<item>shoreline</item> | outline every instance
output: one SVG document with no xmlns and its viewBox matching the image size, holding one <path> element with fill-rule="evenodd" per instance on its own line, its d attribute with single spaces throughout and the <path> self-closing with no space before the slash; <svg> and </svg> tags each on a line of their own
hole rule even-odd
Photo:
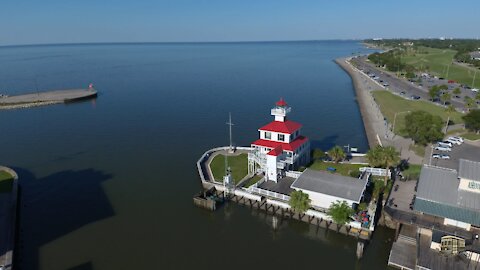
<svg viewBox="0 0 480 270">
<path fill-rule="evenodd" d="M 367 100 L 365 95 L 363 92 L 368 91 L 360 86 L 360 79 L 355 71 L 350 64 L 347 64 L 348 57 L 342 57 L 334 60 L 350 77 L 352 79 L 353 85 L 355 92 L 355 97 L 357 101 L 362 119 L 369 146 L 371 148 L 375 147 L 378 143 L 377 136 L 375 135 L 379 134 L 375 131 L 372 121 L 373 120 L 371 116 L 372 112 L 367 105 Z"/>
</svg>

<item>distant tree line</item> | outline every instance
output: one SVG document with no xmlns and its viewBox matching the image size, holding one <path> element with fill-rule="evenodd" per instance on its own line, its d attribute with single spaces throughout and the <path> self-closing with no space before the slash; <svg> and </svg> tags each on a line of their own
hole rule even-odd
<svg viewBox="0 0 480 270">
<path fill-rule="evenodd" d="M 406 77 L 411 78 L 415 77 L 414 73 L 415 69 L 413 66 L 403 63 L 400 56 L 401 52 L 397 50 L 392 50 L 382 53 L 374 53 L 369 55 L 368 58 L 371 62 L 379 66 L 385 67 L 388 70 L 394 72 L 406 72 Z"/>
<path fill-rule="evenodd" d="M 454 39 L 450 40 L 448 39 L 444 40 L 436 39 L 420 39 L 416 40 L 406 39 L 389 39 L 387 40 L 365 40 L 365 42 L 379 46 L 395 48 L 404 48 L 407 46 L 404 44 L 413 44 L 414 47 L 427 47 L 441 49 L 451 49 L 457 52 L 454 57 L 455 61 L 461 62 L 468 63 L 480 68 L 480 60 L 476 60 L 471 57 L 470 53 L 476 51 L 480 48 L 480 40 L 470 39 Z"/>
</svg>

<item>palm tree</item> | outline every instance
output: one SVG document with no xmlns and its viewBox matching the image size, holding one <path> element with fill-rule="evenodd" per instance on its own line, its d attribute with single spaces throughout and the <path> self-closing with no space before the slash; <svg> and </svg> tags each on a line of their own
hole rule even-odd
<svg viewBox="0 0 480 270">
<path fill-rule="evenodd" d="M 390 167 L 398 164 L 400 160 L 400 153 L 396 151 L 396 149 L 392 146 L 386 146 L 388 147 L 383 147 L 383 149 L 381 157 L 384 166 L 387 171 Z M 385 186 L 386 186 L 388 177 L 386 173 L 384 179 Z"/>
<path fill-rule="evenodd" d="M 381 167 L 387 170 L 392 166 L 397 164 L 400 160 L 400 155 L 393 146 L 388 146 L 384 147 L 377 145 L 376 147 L 368 151 L 366 157 L 371 167 Z M 388 177 L 385 173 L 384 184 L 386 185 Z"/>
<path fill-rule="evenodd" d="M 369 163 L 369 164 L 371 167 L 375 167 L 380 166 L 381 160 L 380 162 L 381 158 L 382 147 L 379 145 L 377 145 L 377 146 L 369 150 L 368 151 L 366 154 L 366 158 Z"/>
<path fill-rule="evenodd" d="M 337 163 L 342 160 L 346 157 L 346 155 L 342 148 L 339 146 L 334 146 L 333 148 L 328 151 L 328 155 Z"/>
<path fill-rule="evenodd" d="M 451 113 L 455 112 L 456 110 L 454 106 L 453 105 L 449 105 L 445 110 L 445 113 L 446 111 L 448 117 L 447 118 L 445 129 L 445 134 L 447 133 L 448 125 L 449 125 L 450 117 Z"/>
</svg>

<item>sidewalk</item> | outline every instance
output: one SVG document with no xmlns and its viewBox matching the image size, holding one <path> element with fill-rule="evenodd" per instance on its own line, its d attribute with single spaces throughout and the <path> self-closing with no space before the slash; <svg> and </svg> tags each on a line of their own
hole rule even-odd
<svg viewBox="0 0 480 270">
<path fill-rule="evenodd" d="M 349 63 L 347 58 L 342 58 L 337 60 L 337 63 L 349 73 L 353 80 L 358 102 L 361 109 L 362 116 L 370 146 L 371 148 L 378 144 L 385 146 L 393 146 L 401 153 L 401 158 L 407 160 L 413 164 L 423 164 L 423 158 L 417 155 L 412 151 L 408 149 L 414 142 L 410 139 L 396 135 L 390 130 L 390 126 L 382 114 L 379 107 L 372 96 L 371 91 L 382 89 L 384 87 L 354 67 Z"/>
</svg>

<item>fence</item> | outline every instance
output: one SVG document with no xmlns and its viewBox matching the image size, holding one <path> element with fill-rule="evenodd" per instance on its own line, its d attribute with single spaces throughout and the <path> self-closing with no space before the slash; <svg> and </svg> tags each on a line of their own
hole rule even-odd
<svg viewBox="0 0 480 270">
<path fill-rule="evenodd" d="M 266 190 L 251 186 L 251 187 L 248 188 L 248 191 L 252 193 L 256 193 L 262 195 L 275 198 L 284 201 L 289 201 L 290 198 L 291 197 L 286 195 Z"/>
<path fill-rule="evenodd" d="M 383 169 L 379 168 L 363 167 L 362 167 L 358 169 L 362 172 L 367 172 L 373 174 L 371 175 L 379 176 L 383 176 L 388 175 L 386 176 L 391 177 L 391 173 L 390 170 Z"/>
</svg>

